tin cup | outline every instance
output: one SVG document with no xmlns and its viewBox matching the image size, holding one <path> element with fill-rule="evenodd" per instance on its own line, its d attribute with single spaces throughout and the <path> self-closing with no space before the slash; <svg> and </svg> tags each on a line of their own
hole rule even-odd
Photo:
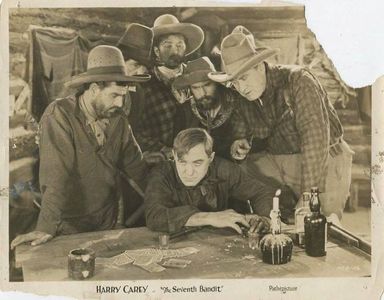
<svg viewBox="0 0 384 300">
<path fill-rule="evenodd" d="M 87 248 L 78 248 L 70 251 L 68 257 L 68 276 L 75 280 L 82 280 L 90 278 L 94 275 L 95 267 L 95 254 L 94 250 Z"/>
<path fill-rule="evenodd" d="M 169 244 L 170 238 L 169 234 L 165 234 L 166 233 L 162 234 L 159 234 L 159 248 L 163 250 L 167 249 L 169 248 Z"/>
</svg>

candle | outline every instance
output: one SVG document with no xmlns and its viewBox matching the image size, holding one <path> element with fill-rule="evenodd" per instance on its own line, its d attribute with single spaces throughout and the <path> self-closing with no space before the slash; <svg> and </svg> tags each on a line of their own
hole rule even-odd
<svg viewBox="0 0 384 300">
<path fill-rule="evenodd" d="M 279 209 L 279 198 L 277 197 L 273 197 L 273 209 L 274 211 L 278 211 Z"/>
</svg>

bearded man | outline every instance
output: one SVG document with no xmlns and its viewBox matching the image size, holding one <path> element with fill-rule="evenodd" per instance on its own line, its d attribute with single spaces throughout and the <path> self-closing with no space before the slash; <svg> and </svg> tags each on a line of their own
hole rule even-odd
<svg viewBox="0 0 384 300">
<path fill-rule="evenodd" d="M 186 23 L 180 23 L 176 17 L 172 15 L 166 14 L 158 17 L 155 21 L 152 29 L 154 34 L 153 51 L 155 66 L 149 71 L 153 78 L 143 85 L 143 110 L 140 125 L 135 132 L 135 136 L 143 151 L 145 156 L 149 161 L 153 158 L 162 160 L 172 156 L 171 149 L 174 137 L 184 127 L 184 121 L 182 116 L 181 103 L 183 103 L 188 99 L 188 95 L 182 91 L 178 91 L 172 88 L 172 84 L 175 78 L 183 73 L 185 66 L 182 62 L 184 61 L 186 56 L 190 55 L 200 47 L 204 39 L 204 34 L 202 29 L 194 24 Z"/>
<path fill-rule="evenodd" d="M 232 90 L 220 84 L 215 82 L 208 78 L 208 73 L 216 71 L 214 66 L 208 57 L 202 57 L 187 63 L 184 73 L 175 79 L 173 85 L 175 89 L 182 90 L 188 89 L 191 95 L 190 100 L 183 104 L 186 127 L 189 128 L 198 127 L 206 129 L 212 137 L 214 141 L 213 148 L 216 155 L 225 158 L 230 159 L 230 146 L 233 141 L 232 126 L 231 121 L 233 112 L 240 95 Z"/>
</svg>

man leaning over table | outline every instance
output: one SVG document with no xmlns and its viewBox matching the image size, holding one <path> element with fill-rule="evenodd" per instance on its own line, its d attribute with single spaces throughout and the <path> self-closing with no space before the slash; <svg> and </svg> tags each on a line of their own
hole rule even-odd
<svg viewBox="0 0 384 300">
<path fill-rule="evenodd" d="M 151 76 L 142 77 L 130 76 L 126 74 L 123 56 L 118 48 L 110 46 L 97 46 L 89 52 L 87 71 L 71 78 L 67 86 L 78 90 L 76 95 L 54 101 L 46 109 L 40 121 L 40 181 L 42 196 L 42 204 L 35 231 L 16 237 L 11 244 L 11 249 L 24 242 L 29 242 L 33 245 L 44 243 L 57 235 L 91 231 L 113 229 L 116 223 L 118 207 L 120 170 L 143 186 L 147 168 L 140 149 L 136 142 L 123 109 L 127 86 L 131 82 L 147 81 Z"/>
<path fill-rule="evenodd" d="M 145 194 L 145 206 L 147 227 L 156 231 L 177 232 L 185 226 L 199 226 L 210 225 L 218 228 L 229 227 L 241 233 L 240 225 L 250 227 L 250 231 L 264 232 L 268 231 L 270 223 L 268 216 L 272 207 L 272 199 L 275 193 L 275 189 L 247 176 L 236 163 L 216 157 L 213 151 L 213 138 L 202 128 L 190 128 L 180 132 L 174 140 L 173 149 L 174 161 L 165 161 L 156 166 L 150 174 Z M 246 216 L 228 208 L 229 199 L 234 199 L 238 201 L 250 201 L 254 214 Z M 282 205 L 289 205 L 292 200 L 289 194 L 282 193 L 281 198 Z"/>
<path fill-rule="evenodd" d="M 263 47 L 256 47 L 253 35 L 244 26 L 237 26 L 232 33 L 223 39 L 221 46 L 223 73 L 211 73 L 207 75 L 214 81 L 232 85 L 247 100 L 241 101 L 237 113 L 233 119 L 234 126 L 233 130 L 237 140 L 231 145 L 231 154 L 234 159 L 243 160 L 248 155 L 245 166 L 252 176 L 267 176 L 287 185 L 292 188 L 298 198 L 314 186 L 319 187 L 321 192 L 320 198 L 324 214 L 336 221 L 341 217 L 349 192 L 353 151 L 343 139 L 343 129 L 336 112 L 329 100 L 325 91 L 316 77 L 308 70 L 299 66 L 272 65 L 264 60 L 276 54 L 276 50 Z M 251 149 L 250 141 L 254 138 L 266 139 L 267 143 L 266 151 L 255 154 L 249 153 Z"/>
</svg>

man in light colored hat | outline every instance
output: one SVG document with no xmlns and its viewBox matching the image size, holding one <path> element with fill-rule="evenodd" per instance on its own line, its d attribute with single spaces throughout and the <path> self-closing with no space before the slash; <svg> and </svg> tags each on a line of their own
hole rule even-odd
<svg viewBox="0 0 384 300">
<path fill-rule="evenodd" d="M 158 17 L 155 21 L 152 29 L 154 34 L 153 51 L 155 66 L 149 71 L 153 78 L 143 86 L 143 94 L 144 109 L 141 121 L 140 128 L 134 133 L 147 159 L 152 161 L 163 160 L 171 156 L 171 149 L 174 137 L 183 125 L 184 121 L 180 112 L 181 106 L 180 104 L 186 101 L 188 97 L 185 93 L 172 89 L 172 83 L 175 78 L 183 73 L 185 67 L 183 63 L 186 57 L 196 51 L 201 45 L 204 38 L 204 34 L 201 28 L 193 24 L 187 23 L 180 23 L 176 17 L 170 14 L 166 14 Z"/>
<path fill-rule="evenodd" d="M 122 112 L 123 103 L 127 92 L 127 85 L 132 82 L 145 82 L 150 76 L 130 76 L 126 74 L 123 56 L 118 48 L 111 46 L 98 46 L 89 51 L 87 71 L 71 78 L 66 87 L 74 88 L 78 91 L 76 95 L 54 101 L 46 109 L 40 121 L 40 181 L 42 196 L 42 205 L 35 231 L 17 237 L 11 244 L 11 249 L 23 242 L 30 242 L 34 245 L 43 243 L 57 235 L 99 230 L 113 229 L 117 220 L 120 172 L 123 172 L 138 183 L 144 183 L 146 168 L 140 149 L 133 136 L 127 119 Z"/>
<path fill-rule="evenodd" d="M 155 231 L 177 232 L 185 226 L 191 227 L 208 225 L 219 228 L 228 227 L 241 233 L 240 226 L 248 227 L 250 231 L 267 232 L 270 225 L 269 216 L 276 189 L 270 187 L 255 179 L 250 178 L 236 163 L 215 156 L 212 137 L 203 128 L 190 128 L 181 131 L 174 140 L 173 149 L 174 161 L 164 161 L 155 166 L 149 176 L 148 183 L 145 194 L 146 223 L 148 228 Z M 255 213 L 246 215 L 237 212 L 229 208 L 230 201 L 245 202 L 249 199 L 251 208 L 248 212 Z M 280 197 L 282 203 L 293 200 L 283 192 Z"/>
<path fill-rule="evenodd" d="M 182 90 L 189 89 L 191 96 L 190 100 L 183 104 L 185 111 L 185 122 L 187 128 L 198 127 L 205 128 L 213 138 L 214 142 L 213 148 L 217 156 L 230 159 L 230 147 L 233 141 L 232 134 L 232 123 L 231 125 L 232 113 L 240 95 L 234 91 L 208 78 L 208 73 L 216 71 L 214 66 L 208 57 L 202 57 L 187 63 L 183 74 L 175 79 L 173 83 L 173 87 L 178 90 Z"/>
<path fill-rule="evenodd" d="M 223 73 L 210 73 L 209 77 L 215 81 L 232 86 L 249 101 L 242 101 L 235 120 L 234 133 L 237 139 L 231 146 L 231 154 L 234 159 L 243 160 L 248 155 L 247 171 L 256 176 L 263 175 L 290 186 L 299 198 L 313 186 L 319 187 L 321 192 L 322 209 L 325 214 L 341 217 L 349 191 L 351 176 L 351 166 L 353 153 L 343 139 L 343 129 L 336 112 L 329 100 L 325 91 L 313 74 L 303 67 L 273 65 L 264 61 L 278 52 L 273 49 L 256 47 L 252 36 L 246 28 L 239 26 L 223 40 L 221 45 Z M 249 154 L 254 137 L 266 139 L 267 143 L 266 151 L 258 154 Z"/>
</svg>

